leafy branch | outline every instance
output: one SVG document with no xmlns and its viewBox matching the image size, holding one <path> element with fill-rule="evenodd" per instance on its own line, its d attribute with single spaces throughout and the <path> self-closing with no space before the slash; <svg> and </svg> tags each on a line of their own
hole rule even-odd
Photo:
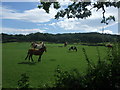
<svg viewBox="0 0 120 90">
<path fill-rule="evenodd" d="M 105 23 L 107 25 L 111 20 L 115 21 L 115 17 L 111 15 L 109 17 L 105 17 L 106 9 L 108 7 L 112 7 L 112 6 L 116 8 L 120 8 L 120 1 L 116 2 L 99 2 L 99 1 L 92 3 L 94 2 L 88 1 L 90 2 L 74 2 L 66 8 L 61 10 L 60 8 L 61 6 L 59 2 L 41 2 L 39 6 L 38 4 L 38 8 L 41 9 L 41 8 L 45 10 L 47 14 L 48 12 L 49 14 L 49 9 L 52 4 L 55 9 L 59 9 L 59 10 L 55 16 L 55 19 L 59 19 L 60 17 L 64 18 L 62 17 L 67 17 L 68 19 L 71 18 L 85 19 L 91 16 L 92 14 L 92 9 L 97 9 L 96 11 L 100 10 L 101 9 L 103 10 L 102 14 L 103 18 L 101 21 L 101 23 Z M 87 8 L 90 7 L 91 7 L 91 9 Z"/>
</svg>

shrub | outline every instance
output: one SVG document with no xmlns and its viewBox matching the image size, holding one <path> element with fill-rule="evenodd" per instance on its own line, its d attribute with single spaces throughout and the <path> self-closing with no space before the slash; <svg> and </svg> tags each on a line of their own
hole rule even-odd
<svg viewBox="0 0 120 90">
<path fill-rule="evenodd" d="M 65 71 L 60 68 L 60 66 L 58 66 L 55 72 L 56 72 L 55 75 L 55 81 L 54 88 L 65 88 L 70 89 L 68 88 L 74 89 L 78 89 L 83 88 L 81 89 L 96 90 L 100 90 L 104 88 L 105 90 L 105 88 L 109 88 L 115 90 L 113 89 L 117 90 L 120 89 L 120 71 L 119 73 L 120 69 L 120 53 L 119 49 L 120 45 L 118 42 L 115 46 L 114 44 L 114 48 L 108 48 L 109 54 L 108 52 L 108 57 L 105 58 L 107 59 L 103 61 L 100 57 L 98 48 L 97 47 L 98 56 L 98 60 L 97 64 L 94 64 L 92 61 L 91 63 L 88 57 L 85 49 L 83 47 L 83 52 L 85 56 L 86 60 L 88 64 L 88 68 L 86 73 L 85 75 L 81 75 L 79 71 L 76 69 L 74 69 L 70 71 Z"/>
<path fill-rule="evenodd" d="M 22 79 L 18 80 L 18 89 L 22 89 L 29 88 L 30 87 L 29 80 L 29 75 L 28 77 L 26 73 L 22 73 L 24 74 L 21 74 L 21 78 Z"/>
</svg>

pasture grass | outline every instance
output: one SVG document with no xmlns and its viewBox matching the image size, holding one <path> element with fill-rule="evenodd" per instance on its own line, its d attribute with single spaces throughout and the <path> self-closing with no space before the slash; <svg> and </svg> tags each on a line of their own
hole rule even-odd
<svg viewBox="0 0 120 90">
<path fill-rule="evenodd" d="M 96 63 L 98 59 L 98 55 L 97 53 L 96 46 L 85 46 L 77 44 L 75 45 L 78 49 L 78 52 L 74 51 L 68 51 L 68 48 L 73 45 L 71 44 L 66 47 L 63 47 L 62 48 L 63 44 L 46 44 L 47 48 L 47 52 L 44 53 L 42 57 L 42 61 L 41 62 L 37 62 L 38 56 L 33 56 L 34 62 L 36 63 L 29 62 L 28 60 L 24 60 L 27 54 L 27 51 L 30 47 L 30 43 L 23 42 L 21 43 L 15 42 L 13 43 L 3 43 L 2 52 L 2 87 L 5 88 L 16 88 L 17 86 L 17 82 L 20 78 L 20 75 L 23 73 L 27 73 L 27 74 L 30 78 L 30 84 L 33 88 L 44 87 L 45 84 L 47 83 L 51 85 L 54 83 L 54 76 L 55 70 L 58 65 L 64 69 L 65 70 L 70 70 L 76 68 L 83 74 L 84 74 L 87 67 L 87 62 L 83 53 L 82 50 L 83 46 L 85 48 L 89 59 Z M 106 51 L 107 51 L 106 47 L 100 46 L 98 48 L 100 52 L 101 59 L 102 59 L 103 61 L 106 56 Z"/>
</svg>

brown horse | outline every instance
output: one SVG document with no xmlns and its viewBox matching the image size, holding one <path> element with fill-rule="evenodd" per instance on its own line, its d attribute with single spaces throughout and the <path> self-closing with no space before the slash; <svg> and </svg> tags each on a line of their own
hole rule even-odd
<svg viewBox="0 0 120 90">
<path fill-rule="evenodd" d="M 64 45 L 65 48 L 67 46 L 67 42 L 65 42 Z"/>
<path fill-rule="evenodd" d="M 111 44 L 107 44 L 106 47 L 111 48 L 113 48 L 113 45 Z"/>
<path fill-rule="evenodd" d="M 29 61 L 31 58 L 32 62 L 33 60 L 32 56 L 34 55 L 38 55 L 39 56 L 38 61 L 39 63 L 41 61 L 41 57 L 45 50 L 46 53 L 46 47 L 45 46 L 37 50 L 35 49 L 29 49 L 26 57 L 25 60 L 29 57 Z"/>
</svg>

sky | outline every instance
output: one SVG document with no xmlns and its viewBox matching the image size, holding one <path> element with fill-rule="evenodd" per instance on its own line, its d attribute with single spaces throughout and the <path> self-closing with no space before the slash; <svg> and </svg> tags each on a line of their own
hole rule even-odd
<svg viewBox="0 0 120 90">
<path fill-rule="evenodd" d="M 68 19 L 65 17 L 58 20 L 54 19 L 54 17 L 58 11 L 59 10 L 54 9 L 52 5 L 50 8 L 50 14 L 46 13 L 43 9 L 39 9 L 38 10 L 37 5 L 41 4 L 37 1 L 31 0 L 26 0 L 23 2 L 17 2 L 14 0 L 12 2 L 8 0 L 8 1 L 5 0 L 0 6 L 0 10 L 2 11 L 0 14 L 0 20 L 2 24 L 1 24 L 0 28 L 2 33 L 13 34 L 22 34 L 26 35 L 27 34 L 39 32 L 42 33 L 49 33 L 53 34 L 64 33 L 82 33 L 93 32 L 97 32 L 102 33 L 103 28 L 104 26 L 104 33 L 113 34 L 118 34 L 118 22 L 119 24 L 118 17 L 118 9 L 112 7 L 108 8 L 107 9 L 105 16 L 114 15 L 116 20 L 115 22 L 111 21 L 109 24 L 109 25 L 102 24 L 100 23 L 102 19 L 102 10 L 99 10 L 97 13 L 95 8 L 94 10 L 93 8 L 92 13 L 93 13 L 92 16 L 86 19 Z M 60 0 L 61 7 L 62 9 L 66 8 L 66 6 L 72 3 L 72 2 L 68 0 L 64 1 L 65 0 Z"/>
</svg>

